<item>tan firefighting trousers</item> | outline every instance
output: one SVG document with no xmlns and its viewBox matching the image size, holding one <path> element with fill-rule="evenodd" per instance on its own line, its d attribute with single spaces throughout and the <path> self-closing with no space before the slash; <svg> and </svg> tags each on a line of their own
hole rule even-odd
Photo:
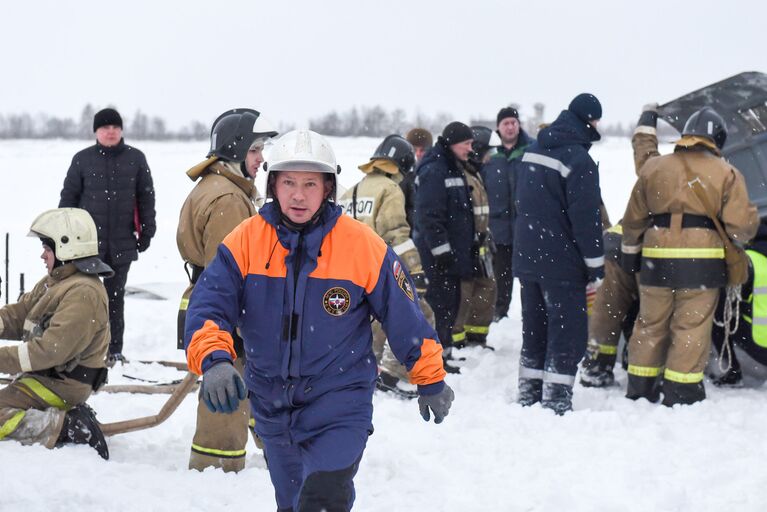
<svg viewBox="0 0 767 512">
<path fill-rule="evenodd" d="M 399 362 L 386 341 L 386 335 L 379 321 L 374 321 L 372 325 L 373 339 L 373 350 L 380 370 L 388 373 L 405 382 L 409 382 L 409 376 L 406 367 Z M 419 306 L 429 324 L 433 327 L 435 324 L 434 314 L 431 308 L 423 297 L 419 295 Z"/>
<path fill-rule="evenodd" d="M 0 391 L 0 439 L 12 439 L 26 445 L 38 443 L 53 449 L 61 431 L 66 411 L 74 406 L 85 402 L 91 393 L 90 387 L 86 388 L 80 385 L 72 385 L 65 381 L 52 382 L 49 378 L 24 374 Z"/>
<path fill-rule="evenodd" d="M 472 279 L 462 279 L 460 286 L 461 300 L 452 331 L 452 342 L 459 345 L 474 341 L 484 343 L 489 332 L 489 326 L 493 320 L 497 289 L 495 279 L 486 277 L 476 277 Z"/>
<path fill-rule="evenodd" d="M 201 471 L 208 467 L 222 468 L 226 472 L 237 472 L 245 468 L 246 448 L 249 429 L 250 411 L 250 403 L 247 398 L 240 403 L 239 409 L 231 414 L 212 413 L 202 400 L 198 400 L 196 429 L 193 440 L 189 462 L 189 468 Z M 238 357 L 233 364 L 242 377 L 244 370 L 245 357 Z"/>
<path fill-rule="evenodd" d="M 664 381 L 681 384 L 697 384 L 703 381 L 705 367 L 709 356 L 712 324 L 719 293 L 719 289 L 675 289 L 640 285 L 640 313 L 629 346 L 629 363 L 628 374 L 640 377 L 656 377 L 662 374 Z"/>
<path fill-rule="evenodd" d="M 633 304 L 640 297 L 636 278 L 622 270 L 616 261 L 605 258 L 605 277 L 602 285 L 597 292 L 588 323 L 589 341 L 587 350 L 592 359 L 602 359 L 611 366 L 615 361 L 624 318 Z"/>
</svg>

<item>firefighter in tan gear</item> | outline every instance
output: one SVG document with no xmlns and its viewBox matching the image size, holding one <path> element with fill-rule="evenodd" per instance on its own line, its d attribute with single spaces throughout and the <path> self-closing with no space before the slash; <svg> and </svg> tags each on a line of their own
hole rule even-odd
<svg viewBox="0 0 767 512">
<path fill-rule="evenodd" d="M 630 338 L 639 304 L 639 288 L 636 275 L 627 272 L 621 268 L 620 261 L 623 227 L 621 222 L 612 227 L 603 204 L 602 211 L 603 235 L 605 254 L 605 275 L 604 282 L 598 290 L 590 312 L 588 325 L 589 337 L 587 353 L 581 365 L 580 380 L 581 384 L 587 387 L 607 387 L 614 383 L 613 369 L 616 361 L 620 336 L 623 332 L 628 343 Z M 649 157 L 658 156 L 656 131 L 657 123 L 657 104 L 649 104 L 644 106 L 632 139 L 635 168 L 637 174 Z"/>
<path fill-rule="evenodd" d="M 191 283 L 183 295 L 179 313 L 178 342 L 183 349 L 183 333 L 186 309 L 195 284 L 205 268 L 213 259 L 220 243 L 238 224 L 255 214 L 262 201 L 253 181 L 263 160 L 264 143 L 276 134 L 256 110 L 234 109 L 224 113 L 214 122 L 211 134 L 211 148 L 207 159 L 187 172 L 188 176 L 197 183 L 182 206 L 177 233 L 177 244 Z M 248 401 L 242 401 L 237 411 L 232 414 L 213 413 L 199 400 L 197 411 L 197 422 L 190 455 L 189 468 L 199 470 L 209 467 L 221 468 L 225 471 L 239 471 L 244 468 L 250 415 Z M 235 335 L 235 346 L 238 356 L 235 366 L 242 375 L 245 360 L 241 339 Z"/>
<path fill-rule="evenodd" d="M 423 297 L 427 282 L 422 268 L 419 254 L 410 236 L 411 227 L 406 221 L 405 198 L 399 184 L 411 170 L 415 162 L 415 153 L 412 145 L 400 135 L 389 135 L 380 144 L 369 161 L 358 168 L 367 175 L 353 187 L 345 192 L 339 202 L 345 213 L 371 227 L 393 250 L 405 265 L 416 286 L 421 310 L 429 323 L 434 326 L 433 312 Z M 392 391 L 401 396 L 409 398 L 418 397 L 416 392 L 401 388 L 397 385 L 399 381 L 409 382 L 407 370 L 396 358 L 386 343 L 386 335 L 378 321 L 373 323 L 373 349 L 379 365 L 378 390 Z"/>
<path fill-rule="evenodd" d="M 639 159 L 648 157 L 642 166 L 623 219 L 622 264 L 627 270 L 639 271 L 641 258 L 640 289 L 640 313 L 630 341 L 627 398 L 645 398 L 654 402 L 660 399 L 659 376 L 662 380 L 663 405 L 693 403 L 705 399 L 703 373 L 710 351 L 712 322 L 719 291 L 727 282 L 723 243 L 693 188 L 700 185 L 710 203 L 719 207 L 719 218 L 730 238 L 740 244 L 748 242 L 756 232 L 758 221 L 756 209 L 749 201 L 743 175 L 719 156 L 727 136 L 725 122 L 712 108 L 704 107 L 689 118 L 672 155 L 657 156 L 657 138 L 647 138 L 644 149 L 638 144 L 634 147 Z"/>
<path fill-rule="evenodd" d="M 452 332 L 452 339 L 454 347 L 477 346 L 494 349 L 486 344 L 490 324 L 493 320 L 497 292 L 492 263 L 492 243 L 489 227 L 489 205 L 487 192 L 479 171 L 484 163 L 490 159 L 492 150 L 501 145 L 500 139 L 494 131 L 482 126 L 473 126 L 472 131 L 473 135 L 472 150 L 467 163 L 463 165 L 465 178 L 469 188 L 474 219 L 474 240 L 471 248 L 474 265 L 474 275 L 470 279 L 462 278 L 460 284 L 460 304 Z"/>
<path fill-rule="evenodd" d="M 73 208 L 62 208 L 44 212 L 32 224 L 29 236 L 40 237 L 48 275 L 39 281 L 31 291 L 21 296 L 18 303 L 5 306 L 0 311 L 0 338 L 23 341 L 19 344 L 0 348 L 0 373 L 16 375 L 13 381 L 0 391 L 0 439 L 16 440 L 24 444 L 40 443 L 49 448 L 69 443 L 90 445 L 105 459 L 109 458 L 108 447 L 93 412 L 85 403 L 93 391 L 106 381 L 107 371 L 105 363 L 110 337 L 107 292 L 98 276 L 110 277 L 113 270 L 99 259 L 96 225 L 87 210 Z"/>
</svg>

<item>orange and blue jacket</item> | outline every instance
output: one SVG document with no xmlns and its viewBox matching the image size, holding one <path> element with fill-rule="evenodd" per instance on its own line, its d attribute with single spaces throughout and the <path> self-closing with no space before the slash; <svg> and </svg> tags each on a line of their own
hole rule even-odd
<svg viewBox="0 0 767 512">
<path fill-rule="evenodd" d="M 221 360 L 231 361 L 236 358 L 231 333 L 236 327 L 243 340 L 247 362 L 245 376 L 251 395 L 267 400 L 282 400 L 268 391 L 290 383 L 313 389 L 313 395 L 356 384 L 372 387 L 377 374 L 376 360 L 372 351 L 371 316 L 382 323 L 394 354 L 407 367 L 412 383 L 417 384 L 421 394 L 435 394 L 443 388 L 442 348 L 435 332 L 422 315 L 413 283 L 397 256 L 371 228 L 343 214 L 340 207 L 327 202 L 318 221 L 301 232 L 291 230 L 280 222 L 280 212 L 274 202 L 262 207 L 260 214 L 244 221 L 227 236 L 198 281 L 190 300 L 186 323 L 185 344 L 190 371 L 200 374 Z"/>
</svg>

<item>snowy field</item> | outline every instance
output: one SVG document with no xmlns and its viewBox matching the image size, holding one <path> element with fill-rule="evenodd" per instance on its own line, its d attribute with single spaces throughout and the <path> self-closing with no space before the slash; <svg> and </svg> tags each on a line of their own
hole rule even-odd
<svg viewBox="0 0 767 512">
<path fill-rule="evenodd" d="M 751 511 L 764 510 L 767 499 L 767 445 L 763 439 L 767 416 L 764 385 L 752 379 L 750 388 L 721 390 L 707 383 L 708 400 L 692 406 L 670 408 L 624 399 L 626 375 L 620 368 L 616 373 L 619 386 L 604 390 L 575 387 L 574 412 L 560 418 L 538 406 L 524 409 L 515 404 L 521 332 L 519 297 L 513 297 L 511 318 L 492 325 L 489 340 L 498 350 L 465 349 L 459 353 L 467 358 L 462 374 L 446 377 L 457 396 L 450 414 L 443 424 L 424 423 L 415 404 L 376 393 L 374 418 L 375 434 L 371 437 L 356 480 L 357 496 L 355 511 L 403 511 Z M 14 442 L 0 442 L 0 511 L 160 511 L 275 510 L 273 492 L 262 455 L 249 440 L 247 470 L 235 475 L 213 470 L 192 473 L 186 469 L 195 420 L 196 397 L 190 395 L 171 418 L 156 428 L 109 438 L 111 460 L 103 462 L 91 448 L 76 446 L 50 451 L 40 447 L 23 447 Z M 127 285 L 149 289 L 168 300 L 127 299 L 126 307 L 125 355 L 130 359 L 184 360 L 175 346 L 176 311 L 186 278 L 174 242 L 179 209 L 192 184 L 183 172 L 204 158 L 207 143 L 143 143 L 135 144 L 146 153 L 154 177 L 157 197 L 158 232 L 150 248 L 132 268 Z M 72 155 L 87 143 L 66 141 L 0 141 L 4 183 L 0 191 L 0 232 L 11 234 L 11 298 L 18 296 L 18 274 L 24 272 L 28 291 L 44 272 L 39 240 L 25 237 L 32 220 L 40 211 L 57 206 L 59 192 Z M 620 218 L 635 177 L 629 140 L 616 138 L 593 147 L 592 154 L 600 164 L 603 195 L 613 222 Z M 98 394 L 89 400 L 102 423 L 156 414 L 168 395 Z M 356 169 L 378 145 L 376 138 L 332 139 L 341 167 L 340 183 L 349 188 L 363 175 Z M 183 374 L 154 365 L 129 364 L 112 373 L 110 383 L 134 383 L 123 375 L 162 379 L 180 378 Z"/>
</svg>

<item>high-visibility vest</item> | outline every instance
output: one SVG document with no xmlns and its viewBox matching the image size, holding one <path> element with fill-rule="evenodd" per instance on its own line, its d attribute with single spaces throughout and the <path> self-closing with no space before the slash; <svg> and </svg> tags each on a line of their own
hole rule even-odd
<svg viewBox="0 0 767 512">
<path fill-rule="evenodd" d="M 757 345 L 767 348 L 767 257 L 760 253 L 752 250 L 747 250 L 746 252 L 751 260 L 754 272 L 753 287 L 752 293 L 748 298 L 747 302 L 752 305 L 752 318 L 743 314 L 743 319 L 752 325 L 752 338 Z"/>
</svg>

